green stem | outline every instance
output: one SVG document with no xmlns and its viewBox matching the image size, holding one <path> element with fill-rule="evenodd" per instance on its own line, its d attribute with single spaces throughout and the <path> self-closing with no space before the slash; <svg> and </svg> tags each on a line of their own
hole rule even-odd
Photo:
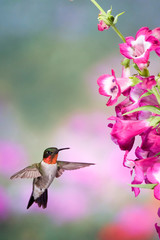
<svg viewBox="0 0 160 240">
<path fill-rule="evenodd" d="M 102 13 L 105 15 L 106 15 L 106 13 L 101 7 L 95 0 L 91 0 L 91 1 L 100 11 Z"/>
<path fill-rule="evenodd" d="M 117 34 L 121 39 L 123 42 L 126 42 L 124 37 L 121 33 L 116 27 L 115 25 L 111 25 L 112 28 Z"/>
</svg>

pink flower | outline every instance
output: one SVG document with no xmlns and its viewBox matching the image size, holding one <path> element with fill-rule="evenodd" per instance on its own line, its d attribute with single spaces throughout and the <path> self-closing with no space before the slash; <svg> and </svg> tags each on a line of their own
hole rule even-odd
<svg viewBox="0 0 160 240">
<path fill-rule="evenodd" d="M 98 25 L 97 23 L 98 27 L 99 32 L 100 31 L 104 31 L 106 28 L 106 30 L 110 28 L 110 26 L 109 26 L 102 20 L 100 20 L 99 23 Z"/>
<path fill-rule="evenodd" d="M 150 30 L 146 27 L 142 27 L 137 33 L 135 39 L 132 37 L 126 37 L 126 43 L 119 44 L 120 46 L 120 53 L 129 59 L 133 59 L 134 63 L 136 63 L 141 70 L 142 70 L 147 67 L 150 53 L 150 51 L 155 50 L 160 44 L 158 39 L 153 36 L 150 35 Z"/>
<path fill-rule="evenodd" d="M 105 96 L 110 97 L 106 105 L 109 106 L 110 106 L 116 103 L 118 99 L 118 98 L 121 94 L 122 91 L 122 93 L 128 89 L 131 84 L 131 82 L 129 79 L 130 73 L 129 68 L 123 68 L 122 70 L 122 74 L 121 78 L 117 78 L 115 77 L 115 73 L 113 69 L 112 70 L 112 75 L 107 74 L 103 75 L 98 78 L 97 82 L 99 86 L 99 92 L 100 94 Z"/>
<path fill-rule="evenodd" d="M 124 120 L 120 119 L 117 117 L 112 116 L 107 120 L 114 120 L 117 122 L 113 125 L 108 125 L 112 127 L 111 136 L 113 141 L 117 144 L 118 144 L 121 149 L 122 150 L 126 150 L 130 151 L 133 145 L 135 138 L 136 135 L 140 135 L 141 134 L 149 128 L 150 126 L 149 122 L 146 120 Z"/>
</svg>

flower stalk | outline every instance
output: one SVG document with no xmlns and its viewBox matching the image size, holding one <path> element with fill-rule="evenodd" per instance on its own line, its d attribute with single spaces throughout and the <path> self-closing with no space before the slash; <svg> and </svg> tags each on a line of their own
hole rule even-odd
<svg viewBox="0 0 160 240">
<path fill-rule="evenodd" d="M 114 70 L 112 69 L 110 74 L 102 74 L 97 80 L 99 87 L 99 93 L 104 96 L 109 98 L 106 104 L 108 106 L 114 105 L 122 94 L 126 98 L 115 107 L 116 116 L 111 116 L 107 119 L 114 122 L 107 125 L 111 128 L 111 138 L 114 143 L 118 145 L 121 151 L 125 151 L 123 161 L 123 165 L 131 170 L 132 179 L 130 186 L 136 197 L 140 194 L 140 188 L 153 189 L 154 198 L 160 200 L 160 74 L 156 75 L 151 75 L 148 69 L 150 64 L 150 54 L 153 50 L 160 58 L 160 27 L 151 30 L 147 27 L 143 27 L 136 33 L 135 38 L 131 36 L 125 38 L 115 26 L 119 16 L 123 14 L 122 12 L 116 16 L 111 15 L 112 8 L 105 12 L 95 0 L 90 1 L 99 9 L 100 13 L 98 17 L 99 22 L 98 27 L 99 32 L 109 29 L 111 26 L 123 42 L 119 44 L 120 52 L 125 58 L 122 62 L 122 72 L 121 77 L 117 77 Z M 128 159 L 128 155 L 132 148 L 138 135 L 141 139 L 141 145 L 136 147 L 135 152 L 135 159 Z M 160 239 L 160 227 L 155 223 L 156 230 Z M 136 73 L 131 75 L 130 71 L 131 65 Z M 130 64 L 132 60 L 134 63 Z"/>
<path fill-rule="evenodd" d="M 102 15 L 104 19 L 104 21 L 107 21 L 107 26 L 109 22 L 109 26 L 113 27 L 112 28 L 121 39 L 124 43 L 125 41 L 125 39 L 121 32 L 119 31 L 115 25 L 117 23 L 118 17 L 124 13 L 124 12 L 121 13 L 116 16 L 115 18 L 111 15 L 109 15 L 110 14 L 112 9 L 111 8 L 108 12 L 110 13 L 108 15 L 107 14 L 103 9 L 95 0 L 91 0 L 92 3 L 98 8 Z"/>
</svg>

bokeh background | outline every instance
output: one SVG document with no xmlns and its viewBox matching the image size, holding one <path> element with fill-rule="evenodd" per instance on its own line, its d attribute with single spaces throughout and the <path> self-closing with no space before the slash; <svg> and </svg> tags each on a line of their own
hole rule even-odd
<svg viewBox="0 0 160 240">
<path fill-rule="evenodd" d="M 119 46 L 120 40 L 112 30 L 97 32 L 97 17 L 99 12 L 89 0 L 77 0 L 73 1 L 63 0 L 0 0 L 0 142 L 0 238 L 4 240 L 8 239 L 35 240 L 49 239 L 92 240 L 149 240 L 158 238 L 154 228 L 154 223 L 159 221 L 157 217 L 157 209 L 160 203 L 154 199 L 151 191 L 144 190 L 136 200 L 128 185 L 130 181 L 130 172 L 122 166 L 123 156 L 118 147 L 111 142 L 110 135 L 110 130 L 107 126 L 107 117 L 114 114 L 114 107 L 105 107 L 107 99 L 99 95 L 96 81 L 99 76 L 110 72 L 113 67 L 119 77 L 121 73 L 121 67 L 120 62 L 122 58 L 119 53 Z M 70 150 L 64 151 L 59 154 L 59 159 L 74 161 L 95 162 L 95 166 L 71 172 L 65 172 L 61 178 L 55 180 L 49 190 L 49 201 L 47 210 L 39 209 L 33 205 L 30 209 L 26 210 L 32 187 L 32 180 L 17 180 L 11 181 L 9 178 L 12 174 L 30 164 L 41 161 L 44 149 L 51 146 L 62 147 L 70 147 Z M 160 6 L 160 0 L 102 0 L 98 0 L 102 7 L 107 10 L 112 6 L 114 15 L 123 11 L 126 13 L 120 17 L 117 26 L 125 36 L 130 35 L 134 36 L 140 27 L 147 26 L 151 29 L 159 26 L 160 18 L 159 12 Z M 153 74 L 157 74 L 159 70 L 159 60 L 157 56 L 153 55 L 150 69 Z"/>
</svg>

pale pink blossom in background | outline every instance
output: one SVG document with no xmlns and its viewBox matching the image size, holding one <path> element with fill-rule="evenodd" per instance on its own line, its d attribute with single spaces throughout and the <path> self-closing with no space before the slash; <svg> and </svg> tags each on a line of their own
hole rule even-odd
<svg viewBox="0 0 160 240">
<path fill-rule="evenodd" d="M 32 188 L 31 184 L 27 183 L 27 185 L 25 182 L 25 187 L 24 189 L 22 184 L 21 184 L 18 190 L 18 192 L 14 198 L 14 202 L 12 204 L 12 210 L 15 214 L 19 213 L 28 214 L 28 213 L 41 214 L 47 215 L 49 217 L 57 224 L 62 224 L 67 222 L 71 222 L 81 219 L 79 218 L 84 218 L 87 214 L 91 212 L 90 206 L 91 202 L 87 194 L 80 186 L 78 188 L 78 185 L 74 187 L 70 185 L 63 182 L 63 184 L 58 185 L 58 180 L 55 179 L 54 181 L 48 190 L 48 201 L 47 208 L 45 209 L 39 208 L 37 204 L 34 203 L 31 207 L 31 208 L 27 210 L 26 207 L 31 194 Z M 18 205 L 15 203 L 19 203 Z"/>
<path fill-rule="evenodd" d="M 61 224 L 67 222 L 71 222 L 76 221 L 82 219 L 88 215 L 91 211 L 89 202 L 83 191 L 77 187 L 78 188 L 66 187 L 64 182 L 64 184 L 63 189 L 59 188 L 58 190 L 56 189 L 50 191 L 49 196 L 49 200 L 47 210 L 47 214 L 57 223 Z"/>
<path fill-rule="evenodd" d="M 142 206 L 128 205 L 120 211 L 119 212 L 116 217 L 113 221 L 107 224 L 102 227 L 99 233 L 99 240 L 145 240 L 143 239 L 148 240 L 153 239 L 154 235 L 154 230 L 153 225 L 155 220 L 154 217 L 154 209 L 150 206 Z"/>
<path fill-rule="evenodd" d="M 148 234 L 146 233 L 150 234 L 154 231 L 153 226 L 155 222 L 156 217 L 155 216 L 155 211 L 154 206 L 147 205 L 143 204 L 144 205 L 129 205 L 124 207 L 119 213 L 117 217 L 116 222 L 117 222 L 125 227 L 129 233 L 130 232 L 133 236 L 136 233 L 142 234 L 140 233 Z"/>
<path fill-rule="evenodd" d="M 22 146 L 13 142 L 7 141 L 2 141 L 1 139 L 0 144 L 0 173 L 3 175 L 10 176 L 16 172 L 14 171 L 17 171 L 25 166 L 27 162 L 27 154 Z"/>
<path fill-rule="evenodd" d="M 4 220 L 8 217 L 10 210 L 10 201 L 8 196 L 5 190 L 5 189 L 0 186 L 0 223 L 3 219 Z"/>
</svg>

